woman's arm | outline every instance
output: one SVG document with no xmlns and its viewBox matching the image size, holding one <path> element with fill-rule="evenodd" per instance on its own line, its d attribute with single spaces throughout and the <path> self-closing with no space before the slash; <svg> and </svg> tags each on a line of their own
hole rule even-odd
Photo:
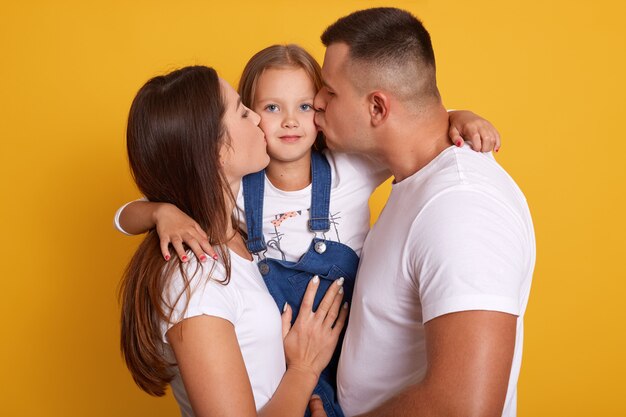
<svg viewBox="0 0 626 417">
<path fill-rule="evenodd" d="M 189 400 L 196 416 L 230 416 L 236 410 L 236 415 L 247 416 L 256 415 L 252 391 L 236 336 L 233 324 L 226 320 L 218 317 L 203 315 L 187 319 L 173 326 L 167 333 L 167 338 L 174 352 Z"/>
<path fill-rule="evenodd" d="M 257 416 L 253 395 L 233 324 L 224 319 L 212 316 L 197 316 L 185 320 L 172 327 L 167 333 L 168 340 L 173 349 L 190 402 L 197 417 L 214 416 Z M 290 416 L 301 417 L 304 413 L 320 373 L 330 360 L 347 316 L 347 308 L 341 308 L 342 295 L 341 282 L 330 287 L 317 310 L 312 312 L 313 302 L 319 281 L 311 280 L 304 297 L 300 313 L 293 327 L 289 329 L 291 309 L 287 308 L 283 316 L 284 339 L 287 369 L 273 397 L 257 415 L 267 417 Z"/>
</svg>

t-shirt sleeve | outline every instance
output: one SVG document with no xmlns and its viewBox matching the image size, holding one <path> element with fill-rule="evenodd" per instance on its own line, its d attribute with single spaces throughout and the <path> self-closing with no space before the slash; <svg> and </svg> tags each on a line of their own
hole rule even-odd
<svg viewBox="0 0 626 417">
<path fill-rule="evenodd" d="M 165 294 L 165 311 L 171 311 L 171 317 L 168 323 L 164 323 L 162 330 L 163 341 L 167 343 L 165 335 L 172 326 L 188 318 L 204 315 L 222 318 L 234 324 L 238 321 L 242 311 L 242 301 L 239 293 L 233 285 L 225 285 L 219 281 L 223 280 L 224 274 L 224 269 L 222 265 L 216 262 L 206 263 L 201 266 L 193 259 L 185 265 L 186 274 L 190 284 L 188 290 L 185 289 L 186 279 L 179 270 L 172 277 Z"/>
<path fill-rule="evenodd" d="M 330 163 L 334 165 L 334 170 L 337 178 L 333 178 L 333 181 L 357 181 L 366 183 L 370 188 L 374 189 L 391 176 L 391 172 L 380 163 L 365 155 L 353 153 L 334 152 L 327 150 L 325 152 Z"/>
<path fill-rule="evenodd" d="M 522 284 L 528 272 L 524 254 L 526 250 L 522 223 L 511 209 L 493 198 L 478 191 L 454 190 L 436 197 L 423 209 L 413 224 L 410 258 L 413 269 L 412 275 L 421 300 L 424 322 L 448 313 L 473 310 L 487 310 L 519 315 L 522 309 L 521 300 Z"/>
<path fill-rule="evenodd" d="M 128 202 L 123 205 L 117 210 L 115 214 L 113 223 L 115 228 L 120 232 L 124 234 L 129 236 L 133 236 L 134 235 L 128 232 L 123 229 L 120 223 L 120 217 L 123 210 L 130 204 L 136 201 L 148 201 L 147 198 L 143 197 L 142 198 Z"/>
</svg>

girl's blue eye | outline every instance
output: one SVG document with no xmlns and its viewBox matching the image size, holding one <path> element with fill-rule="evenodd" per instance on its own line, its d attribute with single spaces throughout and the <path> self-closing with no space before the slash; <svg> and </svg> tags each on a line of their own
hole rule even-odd
<svg viewBox="0 0 626 417">
<path fill-rule="evenodd" d="M 269 104 L 265 106 L 265 110 L 266 110 L 270 112 L 274 112 L 278 111 L 278 106 L 274 104 Z"/>
<path fill-rule="evenodd" d="M 313 106 L 310 104 L 304 104 L 300 105 L 300 110 L 304 111 L 308 111 L 313 109 Z"/>
</svg>

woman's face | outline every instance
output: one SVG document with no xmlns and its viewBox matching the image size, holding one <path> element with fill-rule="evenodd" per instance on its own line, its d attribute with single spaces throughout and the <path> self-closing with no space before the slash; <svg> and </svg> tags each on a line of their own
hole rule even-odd
<svg viewBox="0 0 626 417">
<path fill-rule="evenodd" d="M 260 116 L 243 105 L 239 96 L 231 86 L 225 81 L 220 78 L 220 83 L 226 111 L 224 117 L 224 122 L 227 132 L 227 137 L 220 153 L 220 157 L 227 177 L 231 183 L 238 183 L 244 175 L 260 171 L 269 164 L 269 157 L 266 150 L 266 141 L 263 131 L 259 128 Z"/>
</svg>

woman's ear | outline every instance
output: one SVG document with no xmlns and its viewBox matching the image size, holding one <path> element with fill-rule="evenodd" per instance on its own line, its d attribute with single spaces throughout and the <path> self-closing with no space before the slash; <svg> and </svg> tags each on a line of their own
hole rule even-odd
<svg viewBox="0 0 626 417">
<path fill-rule="evenodd" d="M 379 91 L 375 91 L 370 94 L 368 98 L 369 110 L 371 122 L 372 126 L 376 127 L 379 126 L 385 122 L 389 114 L 390 107 L 390 103 L 389 96 L 383 92 Z"/>
<path fill-rule="evenodd" d="M 226 145 L 224 144 L 222 144 L 220 148 L 219 155 L 218 155 L 220 166 L 223 167 L 227 164 L 226 163 L 228 156 L 228 149 Z"/>
</svg>

